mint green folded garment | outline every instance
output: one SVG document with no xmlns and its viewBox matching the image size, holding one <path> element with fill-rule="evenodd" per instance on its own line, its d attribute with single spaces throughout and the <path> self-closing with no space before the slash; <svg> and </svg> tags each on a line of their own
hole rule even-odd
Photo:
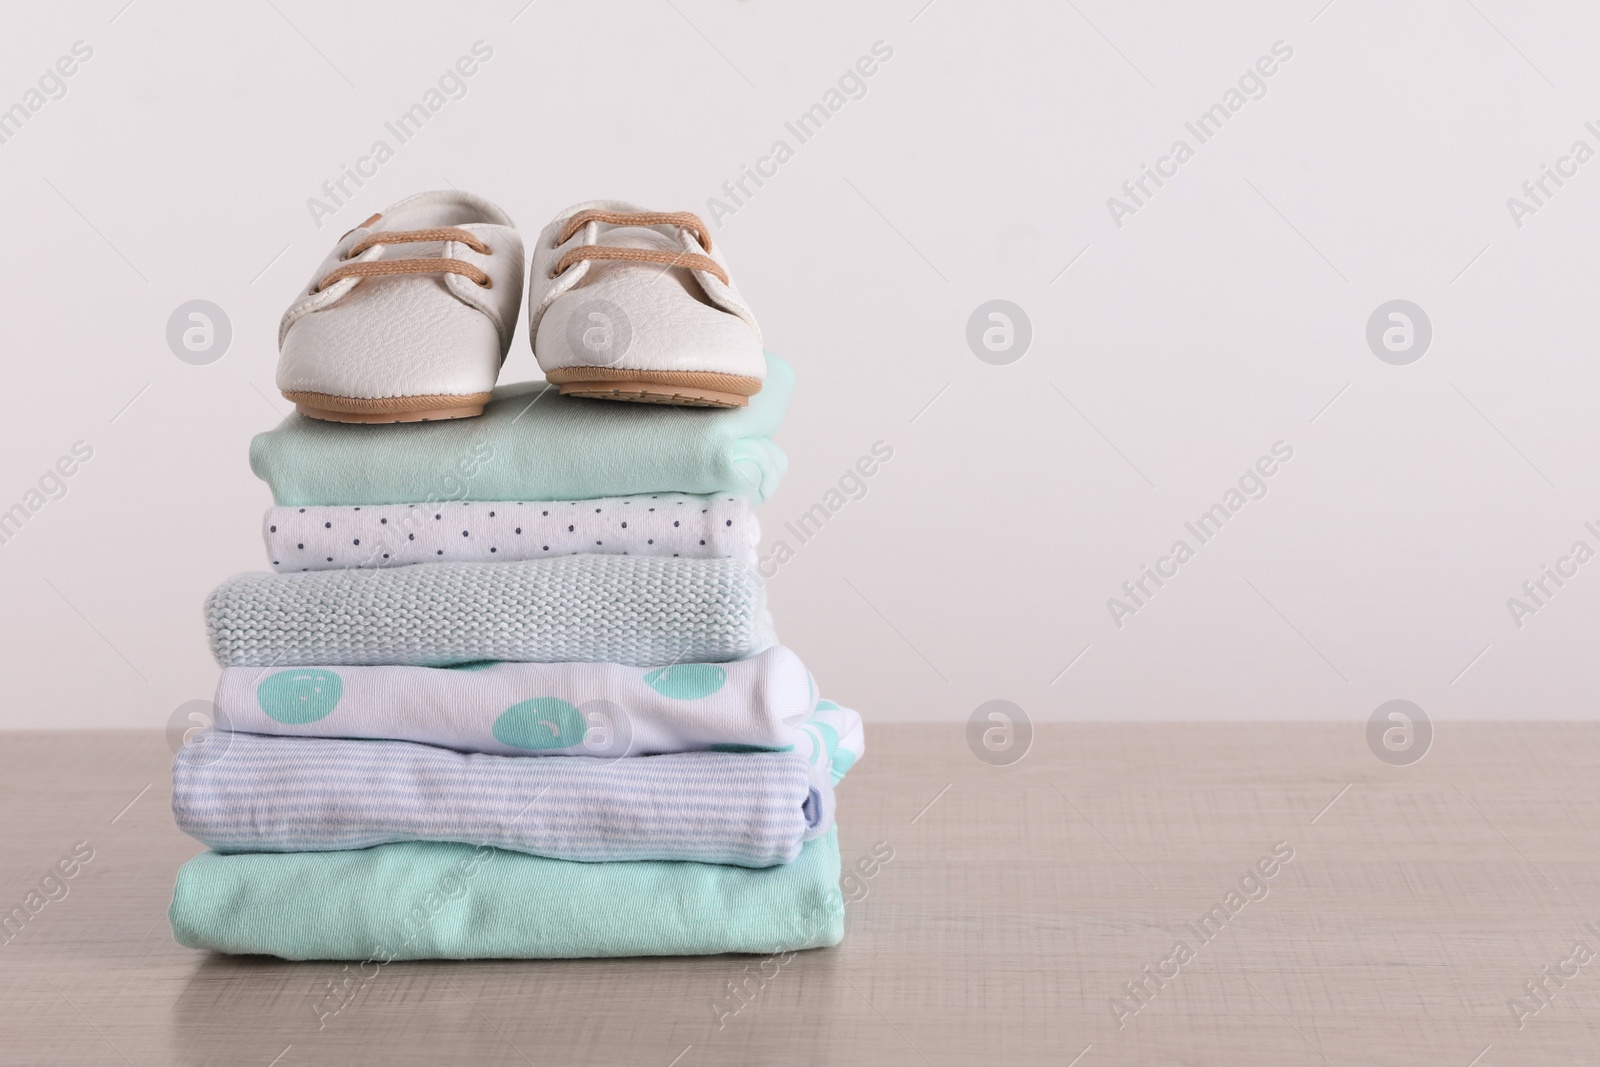
<svg viewBox="0 0 1600 1067">
<path fill-rule="evenodd" d="M 279 506 L 374 505 L 452 501 L 545 501 L 675 492 L 695 494 L 736 493 L 758 503 L 774 493 L 788 463 L 784 454 L 770 439 L 780 427 L 793 389 L 793 371 L 769 352 L 764 387 L 744 408 L 703 409 L 567 397 L 541 381 L 498 387 L 481 417 L 432 422 L 367 425 L 338 423 L 290 415 L 279 427 L 254 437 L 250 451 L 251 470 L 268 483 Z"/>
<path fill-rule="evenodd" d="M 806 844 L 793 864 L 760 869 L 687 862 L 571 862 L 463 844 L 402 843 L 344 852 L 223 855 L 207 851 L 180 868 L 169 915 L 176 940 L 185 947 L 286 958 L 385 962 L 417 959 L 562 958 L 739 953 L 769 954 L 837 944 L 843 939 L 843 906 L 836 829 Z"/>
</svg>

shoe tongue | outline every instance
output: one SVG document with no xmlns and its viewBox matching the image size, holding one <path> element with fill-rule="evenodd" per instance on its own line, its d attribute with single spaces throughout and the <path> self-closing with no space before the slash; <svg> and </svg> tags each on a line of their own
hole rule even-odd
<svg viewBox="0 0 1600 1067">
<path fill-rule="evenodd" d="M 681 252 L 682 248 L 678 243 L 653 228 L 637 226 L 614 226 L 608 229 L 602 229 L 596 239 L 596 244 L 613 247 L 655 250 L 664 250 L 675 254 Z"/>
<path fill-rule="evenodd" d="M 417 202 L 390 209 L 387 214 L 381 214 L 369 220 L 374 231 L 391 231 L 473 226 L 481 226 L 485 221 L 477 211 L 459 204 L 436 202 Z"/>
</svg>

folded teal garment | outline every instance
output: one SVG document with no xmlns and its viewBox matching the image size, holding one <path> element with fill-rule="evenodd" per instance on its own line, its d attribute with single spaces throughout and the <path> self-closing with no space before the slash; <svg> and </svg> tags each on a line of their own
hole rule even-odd
<svg viewBox="0 0 1600 1067">
<path fill-rule="evenodd" d="M 344 852 L 222 855 L 208 852 L 193 858 L 180 869 L 169 914 L 176 940 L 185 947 L 286 958 L 385 962 L 416 959 L 561 958 L 780 952 L 833 945 L 842 941 L 844 911 L 836 830 L 805 844 L 794 864 L 758 869 L 687 862 L 571 862 L 462 844 L 402 843 Z"/>
<path fill-rule="evenodd" d="M 403 504 L 453 500 L 496 501 L 574 500 L 655 492 L 736 493 L 759 503 L 776 490 L 788 460 L 770 438 L 779 429 L 793 390 L 793 371 L 769 352 L 764 387 L 744 408 L 703 409 L 567 397 L 540 381 L 497 388 L 482 416 L 438 422 L 371 425 L 344 424 L 291 415 L 278 427 L 253 438 L 250 453 L 251 470 L 268 483 L 279 506 Z"/>
</svg>

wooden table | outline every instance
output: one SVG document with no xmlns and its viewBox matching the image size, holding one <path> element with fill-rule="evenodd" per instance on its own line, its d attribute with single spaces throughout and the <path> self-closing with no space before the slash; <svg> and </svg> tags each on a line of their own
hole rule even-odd
<svg viewBox="0 0 1600 1067">
<path fill-rule="evenodd" d="M 800 955 L 736 1004 L 727 987 L 758 971 L 751 957 L 389 965 L 368 979 L 337 964 L 207 956 L 174 945 L 164 915 L 176 867 L 199 849 L 171 824 L 166 741 L 156 733 L 0 734 L 0 807 L 6 828 L 0 911 L 19 905 L 63 857 L 75 873 L 0 952 L 0 1064 L 24 1064 L 633 1064 L 686 1067 L 704 1064 L 1071 1064 L 1475 1065 L 1600 1062 L 1600 955 L 1579 963 L 1575 941 L 1600 954 L 1600 725 L 1440 724 L 1427 758 L 1406 768 L 1384 764 L 1368 749 L 1361 724 L 1040 725 L 1026 759 L 998 768 L 974 757 L 958 724 L 872 727 L 867 757 L 841 787 L 839 813 L 845 864 L 892 849 L 893 858 L 853 884 L 843 946 Z M 1520 1021 L 1508 1003 L 1541 978 L 1553 1001 L 1526 1000 Z"/>
</svg>

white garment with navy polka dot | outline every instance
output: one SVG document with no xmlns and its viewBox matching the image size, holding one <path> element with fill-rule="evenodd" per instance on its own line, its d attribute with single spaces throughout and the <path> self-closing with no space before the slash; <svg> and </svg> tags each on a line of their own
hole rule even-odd
<svg viewBox="0 0 1600 1067">
<path fill-rule="evenodd" d="M 723 494 L 710 496 L 664 493 L 628 497 L 546 502 L 492 502 L 458 501 L 432 504 L 278 507 L 267 510 L 263 528 L 268 556 L 275 571 L 392 567 L 425 562 L 484 562 L 525 560 L 588 553 L 755 561 L 760 528 L 745 497 Z"/>
</svg>

